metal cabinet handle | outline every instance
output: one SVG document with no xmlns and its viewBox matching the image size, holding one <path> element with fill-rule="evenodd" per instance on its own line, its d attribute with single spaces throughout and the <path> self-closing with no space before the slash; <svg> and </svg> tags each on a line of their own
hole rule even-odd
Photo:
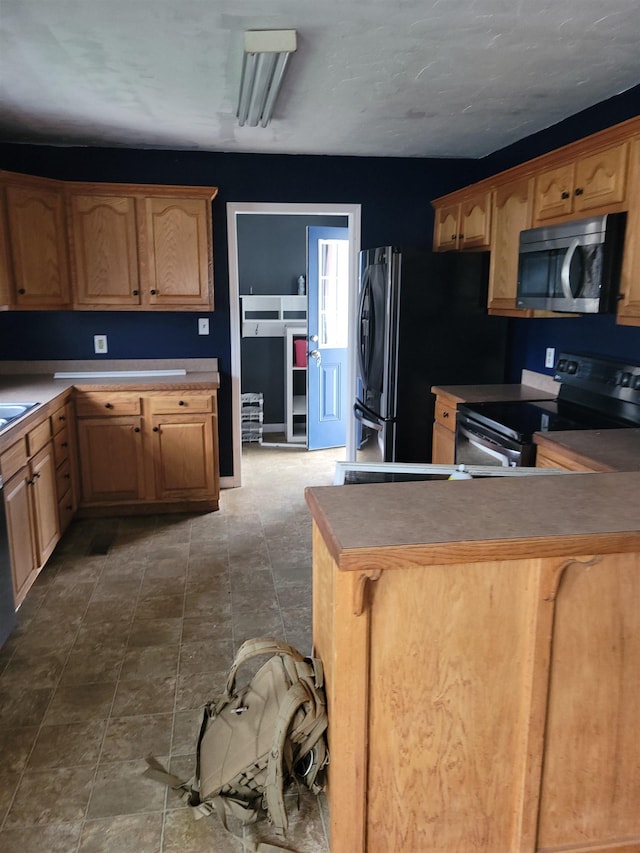
<svg viewBox="0 0 640 853">
<path fill-rule="evenodd" d="M 110 409 L 114 408 L 113 407 L 113 404 L 108 402 L 106 403 L 105 404 L 105 408 Z"/>
<path fill-rule="evenodd" d="M 449 412 L 446 411 L 442 413 L 443 419 L 448 419 L 449 415 Z"/>
<path fill-rule="evenodd" d="M 155 295 L 159 292 L 155 289 L 151 289 L 150 292 L 151 295 Z"/>
<path fill-rule="evenodd" d="M 566 191 L 563 191 L 561 194 L 561 199 L 565 200 L 569 198 L 570 197 L 570 193 Z"/>
<path fill-rule="evenodd" d="M 312 350 L 309 352 L 309 356 L 317 361 L 317 364 L 320 365 L 321 363 L 321 352 L 318 350 Z"/>
<path fill-rule="evenodd" d="M 181 400 L 177 402 L 179 406 L 184 406 L 186 405 L 185 401 Z"/>
<path fill-rule="evenodd" d="M 24 288 L 21 288 L 17 290 L 20 295 L 24 295 L 26 292 L 26 290 Z"/>
<path fill-rule="evenodd" d="M 315 335 L 311 335 L 309 339 L 310 341 L 315 343 L 318 342 L 319 338 L 317 334 L 313 334 Z"/>
<path fill-rule="evenodd" d="M 575 194 L 576 196 L 580 196 L 584 193 L 584 189 L 580 187 L 579 187 L 575 189 Z"/>
<path fill-rule="evenodd" d="M 153 427 L 153 431 L 156 432 L 160 432 L 159 427 L 155 426 L 157 427 Z"/>
<path fill-rule="evenodd" d="M 61 442 L 61 447 L 65 448 L 68 447 L 68 442 Z"/>
<path fill-rule="evenodd" d="M 139 295 L 139 290 L 133 290 L 132 293 L 132 295 L 136 296 Z"/>
<path fill-rule="evenodd" d="M 134 432 L 138 433 L 140 432 L 140 428 L 139 427 L 135 427 L 134 430 Z"/>
</svg>

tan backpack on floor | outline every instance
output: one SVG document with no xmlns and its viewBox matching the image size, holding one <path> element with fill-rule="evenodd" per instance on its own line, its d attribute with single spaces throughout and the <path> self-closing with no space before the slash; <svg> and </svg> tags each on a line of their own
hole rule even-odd
<svg viewBox="0 0 640 853">
<path fill-rule="evenodd" d="M 197 746 L 196 770 L 193 778 L 186 783 L 167 773 L 155 759 L 149 757 L 145 774 L 184 792 L 182 796 L 194 808 L 196 817 L 217 812 L 225 827 L 229 816 L 239 818 L 243 824 L 254 822 L 264 811 L 278 834 L 286 834 L 288 822 L 284 801 L 284 789 L 293 781 L 304 784 L 316 794 L 323 789 L 323 769 L 328 762 L 326 742 L 327 717 L 321 661 L 305 658 L 291 646 L 269 637 L 247 640 L 241 647 L 229 672 L 224 693 L 219 700 L 206 705 Z M 236 675 L 242 664 L 259 655 L 271 655 L 246 686 L 236 689 Z M 282 848 L 262 844 L 254 848 L 261 853 Z"/>
</svg>

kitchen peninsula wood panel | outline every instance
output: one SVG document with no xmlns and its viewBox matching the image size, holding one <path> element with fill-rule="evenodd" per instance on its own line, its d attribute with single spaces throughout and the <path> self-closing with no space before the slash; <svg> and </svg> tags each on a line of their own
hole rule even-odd
<svg viewBox="0 0 640 853">
<path fill-rule="evenodd" d="M 637 712 L 640 684 L 634 674 L 640 666 L 640 474 L 579 474 L 549 477 L 313 488 L 305 492 L 313 517 L 313 648 L 324 664 L 329 716 L 328 791 L 332 849 L 368 853 L 541 851 L 629 853 L 640 846 L 640 779 L 637 773 Z"/>
</svg>

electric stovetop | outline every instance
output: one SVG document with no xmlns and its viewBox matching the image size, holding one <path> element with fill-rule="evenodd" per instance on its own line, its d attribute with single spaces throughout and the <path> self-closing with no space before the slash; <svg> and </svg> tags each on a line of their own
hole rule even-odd
<svg viewBox="0 0 640 853">
<path fill-rule="evenodd" d="M 614 418 L 591 409 L 560 400 L 531 402 L 515 401 L 479 403 L 459 407 L 463 411 L 480 423 L 519 442 L 529 441 L 534 433 L 540 431 L 556 431 L 585 429 L 594 430 L 638 426 L 632 422 Z"/>
</svg>

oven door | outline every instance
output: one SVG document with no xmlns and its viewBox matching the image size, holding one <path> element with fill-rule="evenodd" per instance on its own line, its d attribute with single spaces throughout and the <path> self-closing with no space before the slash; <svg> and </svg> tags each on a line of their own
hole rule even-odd
<svg viewBox="0 0 640 853">
<path fill-rule="evenodd" d="M 475 421 L 465 414 L 458 411 L 456 431 L 455 464 L 513 467 L 529 466 L 533 464 L 534 448 L 514 440 L 498 433 L 486 426 Z"/>
</svg>

